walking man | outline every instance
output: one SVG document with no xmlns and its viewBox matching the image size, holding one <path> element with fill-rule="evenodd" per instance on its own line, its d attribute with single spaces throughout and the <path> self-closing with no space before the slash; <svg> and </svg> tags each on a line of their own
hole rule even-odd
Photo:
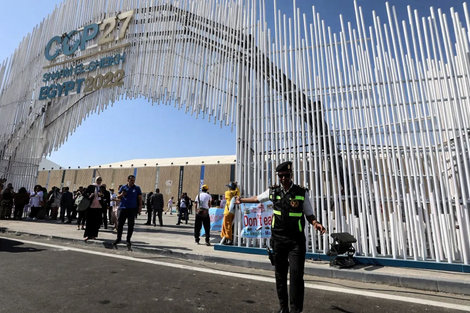
<svg viewBox="0 0 470 313">
<path fill-rule="evenodd" d="M 65 214 L 67 214 L 67 224 L 71 224 L 72 218 L 71 213 L 72 215 L 72 210 L 74 202 L 73 198 L 73 194 L 69 191 L 69 187 L 67 186 L 62 188 L 62 196 L 60 200 L 60 216 L 62 223 L 65 223 Z"/>
<path fill-rule="evenodd" d="M 288 161 L 278 165 L 276 169 L 279 178 L 280 186 L 274 186 L 270 187 L 260 195 L 247 198 L 238 197 L 235 203 L 254 203 L 265 202 L 269 200 L 274 203 L 271 242 L 271 246 L 274 252 L 275 274 L 277 291 L 280 307 L 279 313 L 297 313 L 302 312 L 304 299 L 304 270 L 306 250 L 306 241 L 304 229 L 305 225 L 305 216 L 308 222 L 317 230 L 324 234 L 326 230 L 317 220 L 314 214 L 310 199 L 309 200 L 308 190 L 292 182 L 292 162 Z M 289 288 L 290 300 L 289 299 L 287 285 L 287 276 L 290 265 L 290 284 Z"/>
<path fill-rule="evenodd" d="M 169 210 L 171 216 L 172 214 L 172 206 L 174 197 L 171 197 L 168 202 L 168 207 L 166 211 L 165 210 L 165 215 Z"/>
<path fill-rule="evenodd" d="M 126 243 L 129 248 L 131 245 L 131 239 L 133 232 L 135 223 L 135 219 L 138 213 L 142 212 L 142 194 L 141 190 L 139 186 L 135 185 L 135 175 L 129 175 L 127 184 L 120 187 L 117 198 L 120 202 L 118 212 L 118 221 L 117 238 L 113 244 L 115 246 L 121 242 L 124 224 L 127 218 L 128 223 L 128 227 Z"/>
<path fill-rule="evenodd" d="M 153 192 L 149 192 L 151 193 L 148 193 L 146 201 L 147 221 L 144 225 L 151 225 L 152 215 L 153 210 L 152 206 L 152 202 Z"/>
<path fill-rule="evenodd" d="M 187 193 L 183 193 L 181 196 L 177 206 L 178 210 L 178 221 L 176 225 L 180 225 L 181 223 L 182 218 L 184 218 L 186 222 L 187 225 L 188 223 L 188 206 L 189 198 L 187 195 Z"/>
<path fill-rule="evenodd" d="M 107 188 L 106 184 L 102 184 L 100 189 L 103 194 L 102 209 L 102 223 L 104 227 L 104 229 L 107 229 L 108 227 L 108 215 L 110 204 L 111 199 L 111 195 Z"/>
<path fill-rule="evenodd" d="M 156 217 L 158 214 L 159 226 L 163 226 L 162 214 L 163 212 L 164 204 L 164 200 L 163 196 L 160 192 L 159 188 L 157 188 L 155 193 L 152 196 L 151 200 L 153 219 L 153 226 L 156 226 Z"/>
<path fill-rule="evenodd" d="M 195 242 L 199 245 L 200 238 L 200 234 L 201 226 L 204 225 L 205 235 L 205 241 L 207 246 L 210 246 L 210 218 L 209 214 L 210 204 L 212 198 L 210 194 L 208 194 L 209 187 L 205 183 L 202 187 L 202 190 L 196 198 L 194 202 L 195 204 L 195 209 L 196 213 L 194 230 Z"/>
</svg>

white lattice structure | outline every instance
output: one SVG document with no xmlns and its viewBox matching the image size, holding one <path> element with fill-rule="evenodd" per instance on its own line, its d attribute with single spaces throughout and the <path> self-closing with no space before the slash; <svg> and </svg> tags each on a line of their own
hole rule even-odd
<svg viewBox="0 0 470 313">
<path fill-rule="evenodd" d="M 469 133 L 469 14 L 464 4 L 465 16 L 433 9 L 423 18 L 409 8 L 409 15 L 402 23 L 388 6 L 386 18 L 373 17 L 373 25 L 364 25 L 362 10 L 355 5 L 356 25 L 341 23 L 342 31 L 333 34 L 314 8 L 311 16 L 296 14 L 288 19 L 275 9 L 273 30 L 266 27 L 266 13 L 260 1 L 198 0 L 97 1 L 87 0 L 66 0 L 25 38 L 11 57 L 0 66 L 0 175 L 17 185 L 34 185 L 41 157 L 60 147 L 89 114 L 100 112 L 119 99 L 144 97 L 153 103 L 173 105 L 194 116 L 237 127 L 237 176 L 245 196 L 257 194 L 276 181 L 274 169 L 279 162 L 289 159 L 295 161 L 295 181 L 310 188 L 317 216 L 333 232 L 349 231 L 358 239 L 357 251 L 364 256 L 469 264 L 469 190 L 467 185 L 470 175 L 468 155 Z M 309 233 L 309 251 L 326 252 L 328 238 Z M 246 242 L 239 239 L 239 244 L 263 246 L 263 242 Z"/>
</svg>

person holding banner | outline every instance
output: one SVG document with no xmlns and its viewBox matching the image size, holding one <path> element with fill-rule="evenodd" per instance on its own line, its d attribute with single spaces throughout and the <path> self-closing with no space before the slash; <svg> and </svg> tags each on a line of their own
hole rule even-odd
<svg viewBox="0 0 470 313">
<path fill-rule="evenodd" d="M 232 226 L 234 217 L 234 213 L 229 209 L 234 207 L 230 205 L 232 198 L 240 195 L 240 193 L 236 182 L 231 182 L 227 185 L 228 189 L 225 193 L 225 200 L 226 200 L 224 212 L 224 216 L 221 233 L 220 235 L 222 239 L 221 243 L 225 245 L 233 245 L 233 231 Z"/>
<path fill-rule="evenodd" d="M 273 251 L 274 262 L 277 293 L 279 301 L 280 307 L 279 313 L 295 313 L 302 312 L 304 299 L 304 271 L 306 251 L 306 241 L 304 229 L 305 225 L 305 217 L 310 224 L 323 235 L 326 230 L 317 220 L 314 214 L 310 199 L 308 194 L 308 190 L 292 182 L 292 162 L 288 161 L 280 164 L 275 168 L 279 179 L 280 185 L 271 186 L 266 191 L 259 195 L 248 198 L 236 197 L 236 204 L 247 203 L 256 203 L 272 201 L 274 206 L 272 227 L 271 244 Z M 289 289 L 290 301 L 289 301 L 287 277 L 289 267 L 290 265 L 290 285 Z"/>
</svg>

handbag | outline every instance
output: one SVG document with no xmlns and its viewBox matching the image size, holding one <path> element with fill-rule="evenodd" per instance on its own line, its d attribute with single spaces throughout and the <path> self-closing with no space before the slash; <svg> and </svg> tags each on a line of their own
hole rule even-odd
<svg viewBox="0 0 470 313">
<path fill-rule="evenodd" d="M 197 215 L 204 218 L 208 216 L 209 210 L 207 209 L 198 209 Z"/>
<path fill-rule="evenodd" d="M 77 207 L 77 211 L 79 212 L 84 211 L 90 206 L 91 202 L 89 199 L 84 197 L 80 202 Z"/>
</svg>

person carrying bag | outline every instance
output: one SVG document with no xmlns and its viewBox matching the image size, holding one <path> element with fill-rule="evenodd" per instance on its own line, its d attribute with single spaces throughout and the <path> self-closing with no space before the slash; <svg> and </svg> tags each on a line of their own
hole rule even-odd
<svg viewBox="0 0 470 313">
<path fill-rule="evenodd" d="M 75 201 L 75 203 L 77 206 L 77 211 L 80 212 L 84 211 L 90 206 L 91 202 L 89 199 L 85 198 L 81 195 L 78 195 Z"/>
<path fill-rule="evenodd" d="M 209 188 L 205 183 L 202 187 L 201 191 L 195 200 L 196 210 L 197 213 L 195 218 L 194 231 L 195 242 L 199 245 L 201 228 L 203 225 L 205 232 L 205 241 L 207 246 L 211 246 L 210 239 L 210 218 L 209 213 L 210 205 L 212 198 L 208 192 Z"/>
</svg>

